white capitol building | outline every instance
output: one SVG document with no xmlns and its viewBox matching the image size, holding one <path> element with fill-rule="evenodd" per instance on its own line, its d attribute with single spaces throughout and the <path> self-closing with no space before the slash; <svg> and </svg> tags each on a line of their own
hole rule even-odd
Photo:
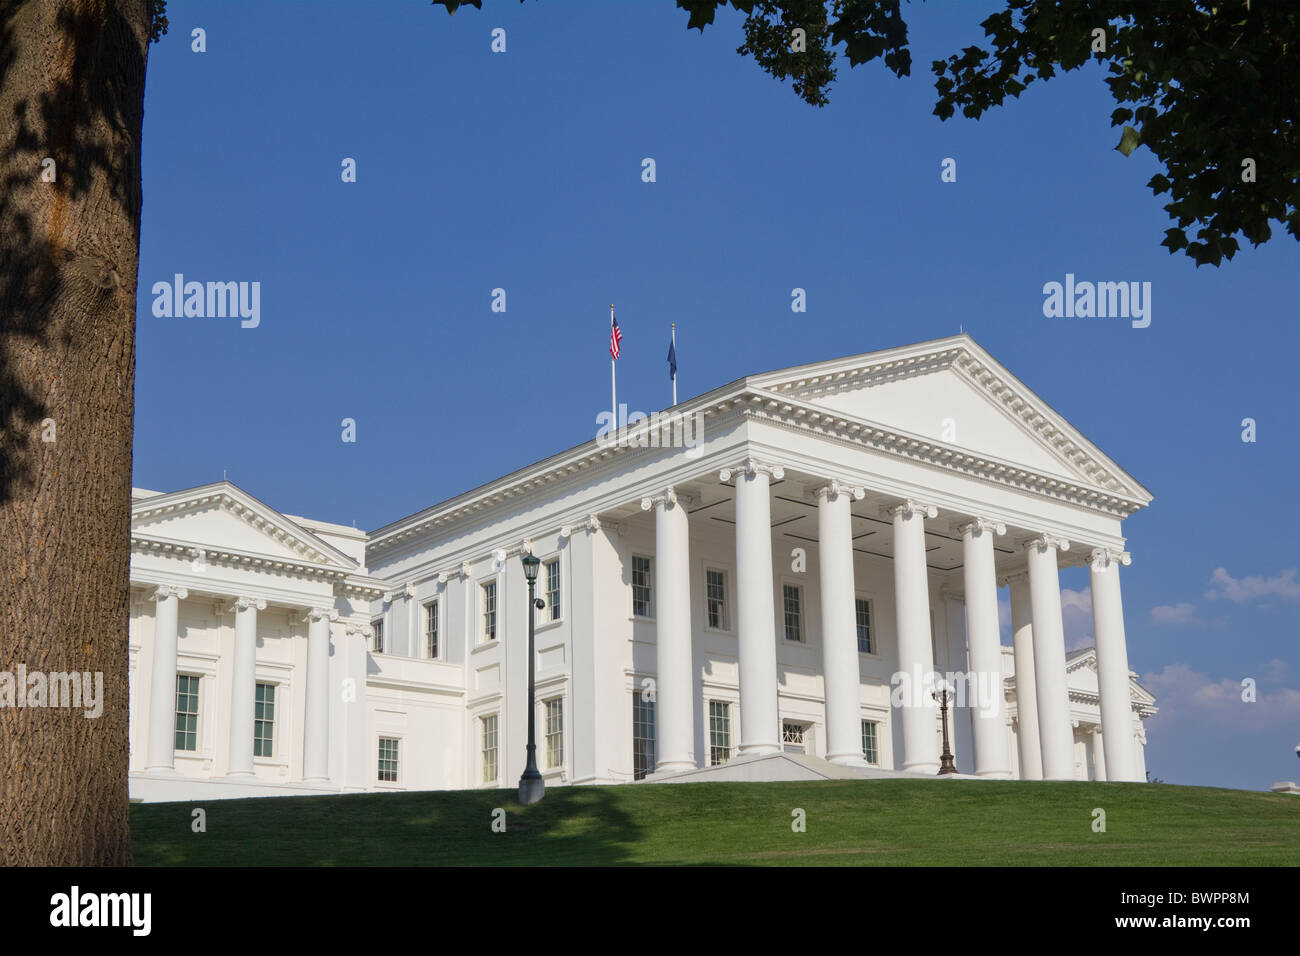
<svg viewBox="0 0 1300 956">
<path fill-rule="evenodd" d="M 1143 780 L 1146 720 L 1156 703 L 1129 671 L 1120 584 L 1126 553 L 1122 520 L 1152 501 L 1150 493 L 966 335 L 745 377 L 680 404 L 674 411 L 704 417 L 703 438 L 695 448 L 613 446 L 595 439 L 371 532 L 279 513 L 228 481 L 167 493 L 133 492 L 130 634 L 130 788 L 133 799 L 156 800 L 411 789 L 514 788 L 524 767 L 528 697 L 526 552 L 541 558 L 536 625 L 538 764 L 548 785 L 708 779 L 806 779 L 938 772 L 941 746 L 939 709 L 928 693 L 894 691 L 894 675 L 945 675 L 985 693 L 960 696 L 948 719 L 958 770 L 988 778 Z M 1058 570 L 1073 563 L 1089 567 L 1095 646 L 1066 653 Z M 1000 586 L 1008 587 L 1012 626 L 1003 646 L 997 607 Z"/>
</svg>

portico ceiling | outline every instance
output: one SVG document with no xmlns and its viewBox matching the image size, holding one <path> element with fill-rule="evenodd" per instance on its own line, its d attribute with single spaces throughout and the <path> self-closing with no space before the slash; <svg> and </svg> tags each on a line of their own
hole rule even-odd
<svg viewBox="0 0 1300 956">
<path fill-rule="evenodd" d="M 785 469 L 785 478 L 771 480 L 770 501 L 774 544 L 816 549 L 818 542 L 818 507 L 814 491 L 827 483 L 825 479 Z M 886 509 L 898 503 L 898 498 L 874 494 L 868 489 L 863 500 L 852 502 L 853 550 L 860 555 L 892 560 L 894 553 L 894 529 Z M 735 526 L 735 488 L 718 480 L 716 473 L 710 478 L 677 485 L 676 490 L 690 498 L 687 510 L 693 529 L 726 529 L 729 534 Z M 925 524 L 927 567 L 939 573 L 958 572 L 963 568 L 963 541 L 956 529 L 972 516 L 941 513 Z M 1025 559 L 1018 547 L 1018 541 L 1036 536 L 1040 532 L 1007 526 L 1006 534 L 995 538 L 995 560 L 999 575 L 1025 569 Z M 602 520 L 623 524 L 639 523 L 653 535 L 654 512 L 645 512 L 635 500 L 602 514 Z M 1070 551 L 1060 556 L 1062 565 L 1072 564 Z"/>
</svg>

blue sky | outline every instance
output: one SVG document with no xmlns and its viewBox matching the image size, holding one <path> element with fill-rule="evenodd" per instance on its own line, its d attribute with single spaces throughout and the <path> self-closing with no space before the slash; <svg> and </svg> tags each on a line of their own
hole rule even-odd
<svg viewBox="0 0 1300 956">
<path fill-rule="evenodd" d="M 1121 156 L 1101 72 L 1095 65 L 1049 82 L 978 121 L 936 119 L 930 62 L 980 40 L 987 3 L 907 4 L 914 73 L 900 81 L 878 63 L 842 72 L 827 108 L 814 109 L 739 54 L 740 18 L 728 10 L 702 36 L 670 2 L 493 1 L 450 17 L 425 3 L 168 3 L 170 34 L 150 50 L 143 147 L 144 202 L 138 314 L 135 485 L 170 491 L 228 477 L 276 509 L 371 529 L 589 438 L 608 399 L 608 303 L 615 302 L 624 335 L 618 398 L 648 411 L 671 400 L 665 360 L 670 322 L 678 323 L 679 395 L 686 398 L 747 374 L 966 331 L 1154 493 L 1155 502 L 1124 525 L 1135 563 L 1123 573 L 1130 662 L 1160 699 L 1161 713 L 1149 723 L 1148 769 L 1168 782 L 1259 788 L 1300 776 L 1300 666 L 1297 662 L 1297 510 L 1289 505 L 1300 460 L 1296 394 L 1298 245 L 1286 235 L 1215 270 L 1158 246 L 1168 219 L 1144 184 L 1158 169 L 1148 151 Z M 1151 282 L 1152 323 L 1043 317 L 1043 285 L 1070 272 L 1083 279 Z M 261 325 L 244 330 L 237 319 L 155 318 L 151 286 L 179 272 L 194 280 L 261 282 Z M 1068 640 L 1089 644 L 1086 608 L 1086 573 L 1065 572 Z M 790 313 L 792 288 L 807 290 L 807 314 Z M 957 159 L 957 183 L 939 181 L 943 158 Z M 357 160 L 357 183 L 340 181 L 342 158 Z M 1258 442 L 1240 441 L 1244 417 L 1257 419 Z M 1241 679 L 1257 681 L 1258 701 L 1241 702 Z M 491 53 L 491 30 L 506 29 L 506 53 Z M 492 289 L 506 289 L 507 312 L 490 311 Z M 641 182 L 642 158 L 655 158 L 657 182 Z M 357 421 L 357 442 L 340 441 L 343 418 Z M 191 52 L 192 29 L 206 30 L 206 53 Z"/>
</svg>

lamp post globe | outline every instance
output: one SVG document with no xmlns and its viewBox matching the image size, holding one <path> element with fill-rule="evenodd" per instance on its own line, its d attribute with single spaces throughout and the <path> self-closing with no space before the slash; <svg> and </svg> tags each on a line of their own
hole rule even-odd
<svg viewBox="0 0 1300 956">
<path fill-rule="evenodd" d="M 536 764 L 535 722 L 536 711 L 535 692 L 535 654 L 534 650 L 535 630 L 535 610 L 544 606 L 544 601 L 535 598 L 535 588 L 541 560 L 531 553 L 525 553 L 521 559 L 528 588 L 528 730 L 526 767 L 520 779 L 518 800 L 523 805 L 530 805 L 540 801 L 544 795 L 544 782 Z"/>
</svg>

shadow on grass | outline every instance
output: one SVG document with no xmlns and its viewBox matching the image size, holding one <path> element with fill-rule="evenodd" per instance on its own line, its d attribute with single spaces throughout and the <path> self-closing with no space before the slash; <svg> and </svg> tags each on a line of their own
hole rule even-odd
<svg viewBox="0 0 1300 956">
<path fill-rule="evenodd" d="M 609 787 L 569 787 L 551 789 L 541 803 L 522 808 L 513 790 L 429 792 L 219 800 L 134 805 L 132 815 L 137 865 L 419 866 L 424 865 L 617 865 L 633 862 L 628 850 L 643 838 L 641 827 L 626 806 Z M 203 810 L 205 832 L 194 832 L 195 810 Z"/>
</svg>

